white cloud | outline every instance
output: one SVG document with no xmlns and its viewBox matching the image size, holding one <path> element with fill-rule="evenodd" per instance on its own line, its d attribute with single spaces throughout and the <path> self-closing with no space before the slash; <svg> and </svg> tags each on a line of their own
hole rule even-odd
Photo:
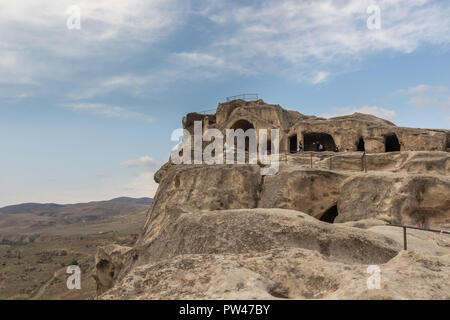
<svg viewBox="0 0 450 320">
<path fill-rule="evenodd" d="M 419 0 L 380 0 L 375 3 L 381 7 L 381 30 L 370 30 L 366 28 L 367 7 L 374 2 L 370 0 L 332 0 L 300 1 L 296 0 L 222 1 L 212 0 L 200 2 L 185 0 L 81 0 L 77 1 L 67 0 L 17 0 L 0 2 L 0 83 L 45 85 L 43 78 L 61 82 L 89 69 L 91 65 L 115 66 L 164 39 L 191 18 L 209 19 L 210 25 L 203 25 L 203 41 L 193 41 L 175 53 L 167 52 L 167 59 L 159 67 L 140 74 L 120 73 L 91 80 L 85 79 L 75 84 L 67 97 L 78 100 L 106 95 L 117 90 L 127 90 L 136 96 L 160 88 L 167 88 L 167 84 L 178 80 L 207 79 L 221 76 L 225 72 L 247 75 L 272 74 L 316 84 L 326 82 L 335 75 L 355 68 L 366 58 L 387 50 L 399 53 L 409 53 L 426 44 L 445 45 L 450 44 L 450 3 L 443 1 Z M 65 25 L 68 17 L 66 9 L 75 4 L 81 8 L 82 30 L 68 30 Z"/>
<path fill-rule="evenodd" d="M 12 101 L 17 101 L 19 100 L 28 98 L 32 96 L 31 92 L 24 91 L 19 88 L 12 87 L 8 86 L 10 87 L 0 87 L 0 96 L 3 100 L 11 102 Z"/>
<path fill-rule="evenodd" d="M 222 66 L 226 69 L 231 65 L 240 70 L 249 70 L 264 73 L 269 72 L 286 75 L 317 83 L 327 80 L 327 74 L 348 70 L 367 57 L 387 50 L 399 53 L 409 53 L 426 44 L 443 45 L 450 43 L 450 3 L 427 0 L 412 1 L 408 0 L 380 0 L 375 3 L 381 7 L 381 30 L 369 30 L 366 25 L 366 21 L 369 16 L 366 12 L 367 7 L 374 2 L 369 0 L 355 0 L 341 1 L 327 0 L 309 1 L 287 0 L 267 0 L 254 2 L 229 1 L 225 3 L 220 1 L 209 1 L 198 13 L 209 19 L 221 30 L 212 37 L 210 44 L 191 52 L 179 53 L 187 56 L 192 53 L 196 57 L 214 57 L 215 67 Z M 207 67 L 201 64 L 199 69 Z"/>
<path fill-rule="evenodd" d="M 409 104 L 415 107 L 422 108 L 436 108 L 444 112 L 450 113 L 450 89 L 444 86 L 433 86 L 422 84 L 416 86 L 405 89 L 399 90 L 397 93 L 410 96 Z"/>
<path fill-rule="evenodd" d="M 153 76 L 144 76 L 129 74 L 121 74 L 100 79 L 96 79 L 88 81 L 80 88 L 75 89 L 67 95 L 70 100 L 79 100 L 90 99 L 97 96 L 103 96 L 112 92 L 122 91 L 126 90 L 135 95 L 140 95 L 143 87 L 144 87 L 155 80 Z"/>
<path fill-rule="evenodd" d="M 121 163 L 121 166 L 128 168 L 142 168 L 147 170 L 154 171 L 158 170 L 165 162 L 166 161 L 162 159 L 152 158 L 148 156 L 144 156 L 137 159 L 129 160 L 125 161 Z"/>
<path fill-rule="evenodd" d="M 131 194 L 134 197 L 153 197 L 157 191 L 158 185 L 154 180 L 154 173 L 150 172 L 142 171 L 138 175 L 133 177 L 129 182 L 125 184 L 124 189 L 127 194 Z"/>
<path fill-rule="evenodd" d="M 327 72 L 319 71 L 319 73 L 318 71 L 312 80 L 313 85 L 314 84 L 318 84 L 323 82 L 326 81 L 327 77 L 328 77 L 328 73 Z"/>
<path fill-rule="evenodd" d="M 192 66 L 195 67 L 213 66 L 218 67 L 224 67 L 225 63 L 223 59 L 216 57 L 212 55 L 193 52 L 189 53 L 182 53 L 174 54 L 174 57 L 178 58 L 182 63 L 187 63 Z"/>
<path fill-rule="evenodd" d="M 74 1 L 70 0 L 17 0 L 13 1 L 0 1 L 0 82 L 15 83 L 39 83 L 42 78 L 49 78 L 61 80 L 62 76 L 67 76 L 84 66 L 78 64 L 87 58 L 98 58 L 103 63 L 128 57 L 149 44 L 159 41 L 170 33 L 184 21 L 188 6 L 188 0 L 97 0 L 93 1 L 87 0 Z M 66 25 L 69 15 L 66 11 L 72 4 L 81 8 L 81 30 L 68 30 Z"/>
<path fill-rule="evenodd" d="M 238 73 L 247 74 L 255 73 L 248 69 L 242 65 L 227 62 L 224 58 L 217 55 L 195 52 L 184 52 L 180 53 L 176 53 L 171 56 L 172 61 L 176 63 L 180 68 L 180 66 L 188 70 L 197 68 L 202 70 L 204 76 L 212 75 L 210 73 L 206 73 L 205 69 L 220 71 L 234 71 Z"/>
<path fill-rule="evenodd" d="M 373 115 L 380 118 L 391 121 L 394 121 L 396 117 L 396 113 L 395 111 L 382 108 L 375 106 L 364 106 L 359 108 L 339 107 L 332 108 L 332 113 L 325 113 L 321 116 L 328 118 L 340 116 L 348 115 L 352 114 L 356 112 L 361 113 Z"/>
<path fill-rule="evenodd" d="M 141 113 L 134 111 L 118 106 L 110 105 L 106 104 L 92 103 L 73 103 L 62 106 L 72 110 L 82 112 L 86 112 L 95 115 L 114 118 L 133 119 L 141 120 L 151 122 L 152 120 L 150 117 Z"/>
<path fill-rule="evenodd" d="M 70 100 L 83 100 L 118 92 L 125 92 L 134 96 L 142 97 L 147 94 L 161 91 L 167 89 L 169 85 L 177 81 L 186 81 L 201 80 L 215 78 L 222 74 L 225 70 L 237 72 L 241 74 L 250 74 L 246 70 L 241 69 L 237 66 L 226 66 L 223 60 L 212 56 L 193 53 L 187 54 L 173 54 L 168 57 L 168 63 L 162 68 L 152 71 L 147 74 L 133 74 L 129 73 L 123 74 L 118 74 L 113 76 L 88 80 L 79 87 L 72 90 L 67 96 Z"/>
<path fill-rule="evenodd" d="M 154 174 L 166 161 L 162 159 L 152 158 L 148 156 L 144 156 L 137 159 L 130 160 L 122 162 L 121 165 L 126 168 L 136 168 L 140 169 L 139 173 L 132 178 L 124 187 L 127 191 L 127 193 L 132 194 L 136 197 L 150 196 L 151 197 L 155 194 L 158 187 L 158 185 L 154 180 Z"/>
</svg>

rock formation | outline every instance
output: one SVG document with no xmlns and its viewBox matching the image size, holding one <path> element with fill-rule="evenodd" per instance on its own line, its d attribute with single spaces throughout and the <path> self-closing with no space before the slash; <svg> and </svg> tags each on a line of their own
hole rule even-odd
<svg viewBox="0 0 450 320">
<path fill-rule="evenodd" d="M 99 299 L 406 299 L 450 299 L 450 236 L 418 230 L 408 230 L 408 251 L 403 250 L 403 230 L 388 224 L 398 224 L 437 229 L 450 229 L 450 181 L 449 130 L 428 130 L 397 127 L 388 121 L 369 115 L 360 114 L 326 119 L 308 116 L 259 101 L 234 100 L 219 105 L 216 113 L 207 115 L 192 113 L 183 118 L 183 127 L 193 133 L 195 121 L 201 121 L 204 129 L 213 128 L 223 132 L 227 129 L 280 129 L 280 146 L 279 169 L 275 175 L 261 175 L 260 164 L 174 164 L 169 161 L 154 175 L 159 187 L 140 236 L 134 247 L 109 246 L 98 250 L 95 270 Z M 379 288 L 369 288 L 367 283 L 371 270 L 369 266 L 379 268 L 382 280 Z M 326 152 L 312 152 L 312 143 L 318 141 L 324 145 Z M 305 151 L 292 153 L 301 143 Z M 332 152 L 336 146 L 340 152 Z"/>
</svg>

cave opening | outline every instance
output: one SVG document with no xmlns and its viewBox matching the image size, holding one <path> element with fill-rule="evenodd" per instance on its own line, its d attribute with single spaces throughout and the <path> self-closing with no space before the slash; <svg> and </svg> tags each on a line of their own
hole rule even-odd
<svg viewBox="0 0 450 320">
<path fill-rule="evenodd" d="M 254 129 L 254 128 L 253 124 L 246 120 L 242 119 L 237 121 L 236 121 L 231 128 L 232 129 L 234 130 L 241 129 L 245 132 L 246 131 L 249 129 Z"/>
<path fill-rule="evenodd" d="M 272 154 L 272 150 L 274 150 L 274 146 L 272 142 L 270 141 L 272 140 L 267 140 L 267 153 L 268 155 Z"/>
<path fill-rule="evenodd" d="M 290 153 L 293 153 L 297 152 L 297 134 L 295 134 L 291 136 L 289 138 L 290 149 L 289 147 Z"/>
<path fill-rule="evenodd" d="M 338 215 L 338 212 L 337 205 L 333 205 L 333 206 L 326 210 L 322 215 L 319 220 L 322 221 L 329 223 L 333 223 L 335 219 Z"/>
<path fill-rule="evenodd" d="M 357 151 L 365 151 L 365 143 L 363 138 L 361 137 L 360 137 L 357 144 Z"/>
<path fill-rule="evenodd" d="M 312 133 L 305 133 L 303 134 L 304 140 L 304 150 L 307 151 L 317 151 L 316 147 L 317 143 L 322 144 L 323 148 L 324 147 L 323 151 L 334 151 L 336 146 L 334 140 L 332 136 L 326 133 L 310 132 Z"/>
<path fill-rule="evenodd" d="M 385 137 L 385 152 L 391 152 L 400 151 L 400 144 L 398 139 L 396 135 L 395 134 L 391 134 L 386 136 Z"/>
<path fill-rule="evenodd" d="M 242 119 L 237 121 L 232 125 L 231 129 L 235 130 L 242 129 L 246 134 L 246 131 L 250 129 L 254 129 L 254 128 L 253 124 L 246 120 Z M 245 151 L 249 151 L 250 138 L 247 136 L 245 136 Z M 234 142 L 235 148 L 237 148 L 236 142 Z M 255 137 L 255 142 L 256 140 L 256 131 L 254 135 Z"/>
</svg>

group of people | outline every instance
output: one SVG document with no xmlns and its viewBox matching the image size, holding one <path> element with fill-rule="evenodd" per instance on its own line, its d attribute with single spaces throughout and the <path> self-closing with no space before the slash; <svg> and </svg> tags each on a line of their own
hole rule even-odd
<svg viewBox="0 0 450 320">
<path fill-rule="evenodd" d="M 315 151 L 318 152 L 322 152 L 326 150 L 326 149 L 324 145 L 319 142 L 321 141 L 315 141 L 317 142 L 313 142 L 313 147 L 315 147 Z M 304 149 L 301 142 L 300 141 L 297 150 L 297 152 L 301 152 L 305 150 Z M 333 151 L 335 152 L 339 152 L 339 150 L 337 146 L 335 146 Z"/>
<path fill-rule="evenodd" d="M 325 146 L 323 145 L 318 141 L 317 142 L 313 142 L 313 146 L 315 146 L 315 150 L 316 152 L 320 152 L 325 151 Z"/>
</svg>

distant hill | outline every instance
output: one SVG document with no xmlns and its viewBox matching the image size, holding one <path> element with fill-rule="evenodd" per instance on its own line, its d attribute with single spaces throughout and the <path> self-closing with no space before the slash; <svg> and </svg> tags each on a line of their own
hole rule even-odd
<svg viewBox="0 0 450 320">
<path fill-rule="evenodd" d="M 123 203 L 130 204 L 141 205 L 145 206 L 149 206 L 152 204 L 153 200 L 154 199 L 146 197 L 140 198 L 120 197 L 109 200 L 109 202 Z"/>
<path fill-rule="evenodd" d="M 115 217 L 121 217 L 134 215 L 147 210 L 152 203 L 153 199 L 149 198 L 138 198 L 121 197 L 106 201 L 95 201 L 86 203 L 66 204 L 65 205 L 52 203 L 45 204 L 37 203 L 26 203 L 8 206 L 0 208 L 0 234 L 21 234 L 26 233 L 47 231 L 54 228 L 79 223 L 83 224 L 100 222 L 104 223 L 112 219 L 117 220 Z"/>
<path fill-rule="evenodd" d="M 55 211 L 64 206 L 52 203 L 45 204 L 37 203 L 22 203 L 24 204 L 12 205 L 1 208 L 0 209 L 0 214 L 4 213 L 5 214 L 26 213 L 30 213 L 37 212 L 46 211 L 50 212 Z"/>
<path fill-rule="evenodd" d="M 131 205 L 142 206 L 151 206 L 153 199 L 145 197 L 143 198 L 119 197 L 110 200 L 104 201 L 94 201 L 86 203 L 81 203 L 61 205 L 62 204 L 48 203 L 44 204 L 40 203 L 26 203 L 14 205 L 7 206 L 0 208 L 0 214 L 31 213 L 41 214 L 44 212 L 48 214 L 62 210 L 63 208 L 79 206 L 96 205 L 102 206 L 103 205 L 107 205 L 110 203 L 114 203 Z"/>
<path fill-rule="evenodd" d="M 106 201 L 95 201 L 87 203 L 67 204 L 43 203 L 26 203 L 8 206 L 0 209 L 0 299 L 92 299 L 96 292 L 96 284 L 91 275 L 95 263 L 94 256 L 98 247 L 114 243 L 129 246 L 135 242 L 145 223 L 147 211 L 152 202 L 152 198 L 138 198 L 121 197 Z M 66 269 L 75 259 L 82 269 L 82 290 L 67 290 L 66 284 L 67 276 Z"/>
</svg>

